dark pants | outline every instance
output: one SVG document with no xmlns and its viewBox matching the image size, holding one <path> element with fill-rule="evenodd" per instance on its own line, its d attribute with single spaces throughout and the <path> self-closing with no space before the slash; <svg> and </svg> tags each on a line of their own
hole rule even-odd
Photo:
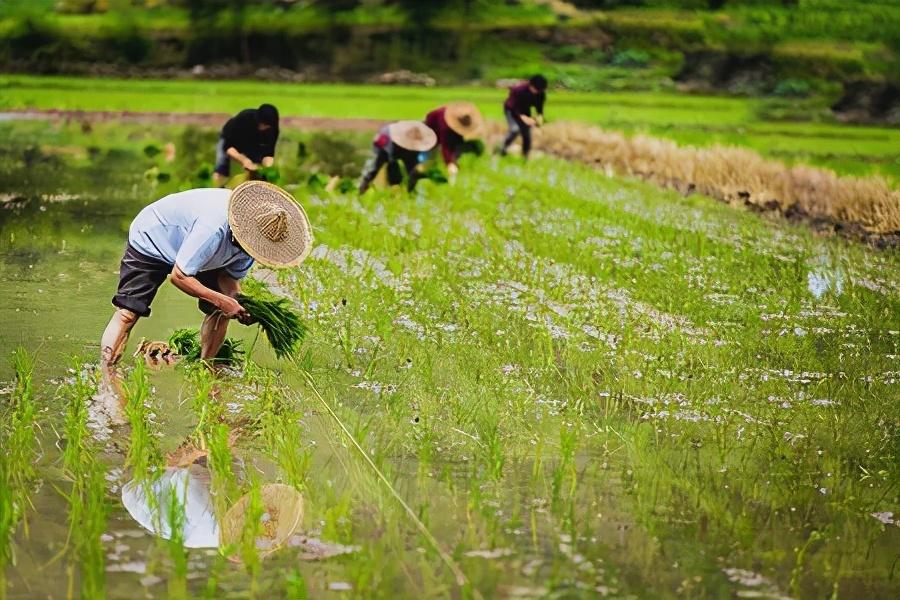
<svg viewBox="0 0 900 600">
<path fill-rule="evenodd" d="M 160 287 L 172 271 L 173 266 L 157 259 L 144 255 L 129 244 L 126 249 L 120 265 L 120 279 L 116 295 L 112 298 L 112 304 L 118 308 L 126 309 L 142 317 L 148 317 L 151 313 L 150 306 Z M 218 280 L 222 269 L 198 272 L 195 276 L 205 287 L 221 292 Z M 199 300 L 198 305 L 202 312 L 210 314 L 217 310 L 213 305 L 203 300 Z"/>
<path fill-rule="evenodd" d="M 364 166 L 360 182 L 359 193 L 365 192 L 382 167 L 386 164 L 388 185 L 400 185 L 403 181 L 404 175 L 401 162 L 405 168 L 408 181 L 407 186 L 409 191 L 413 190 L 421 176 L 415 169 L 418 163 L 418 153 L 397 148 L 394 148 L 394 157 L 386 149 L 373 145 L 373 153 Z"/>
<path fill-rule="evenodd" d="M 522 155 L 527 157 L 529 152 L 531 152 L 531 129 L 519 116 L 509 109 L 504 106 L 503 112 L 506 116 L 506 123 L 509 127 L 509 133 L 506 134 L 506 138 L 503 142 L 503 153 L 506 154 L 506 149 L 515 141 L 518 136 L 522 135 Z"/>
<path fill-rule="evenodd" d="M 505 153 L 508 148 L 515 140 L 517 136 L 522 135 L 522 152 L 523 156 L 527 157 L 531 148 L 531 134 L 530 127 L 524 123 L 518 115 L 513 113 L 509 108 L 503 108 L 508 125 L 509 131 L 503 143 L 503 152 Z"/>
</svg>

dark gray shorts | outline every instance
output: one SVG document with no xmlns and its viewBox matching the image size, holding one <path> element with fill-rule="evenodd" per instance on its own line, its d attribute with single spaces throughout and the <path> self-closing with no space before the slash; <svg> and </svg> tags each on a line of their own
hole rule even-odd
<svg viewBox="0 0 900 600">
<path fill-rule="evenodd" d="M 111 301 L 114 306 L 128 310 L 142 317 L 148 317 L 151 313 L 150 306 L 159 288 L 171 273 L 173 266 L 157 259 L 144 255 L 129 244 L 126 249 L 120 265 L 120 276 L 117 293 Z M 199 272 L 195 277 L 205 286 L 216 291 L 220 291 L 218 279 L 222 269 Z M 200 299 L 197 306 L 207 315 L 217 310 L 213 305 Z"/>
</svg>

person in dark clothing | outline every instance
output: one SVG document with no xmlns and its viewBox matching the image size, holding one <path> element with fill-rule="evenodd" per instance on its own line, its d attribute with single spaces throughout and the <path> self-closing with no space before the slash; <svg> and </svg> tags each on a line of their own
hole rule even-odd
<svg viewBox="0 0 900 600">
<path fill-rule="evenodd" d="M 260 165 L 268 167 L 274 163 L 275 146 L 279 135 L 279 116 L 277 108 L 270 104 L 262 104 L 258 109 L 245 109 L 227 121 L 221 131 L 216 150 L 216 164 L 213 176 L 215 186 L 224 185 L 230 174 L 230 163 L 232 159 L 238 162 L 249 172 L 255 172 Z"/>
<path fill-rule="evenodd" d="M 453 182 L 458 172 L 458 159 L 463 150 L 466 141 L 478 137 L 483 126 L 483 117 L 475 105 L 469 102 L 455 102 L 435 109 L 427 114 L 424 122 L 435 132 L 442 156 L 447 167 L 450 181 Z"/>
<path fill-rule="evenodd" d="M 405 169 L 407 177 L 407 189 L 412 192 L 422 175 L 416 168 L 425 158 L 425 154 L 433 148 L 437 140 L 436 134 L 426 124 L 416 121 L 399 121 L 382 127 L 373 140 L 373 154 L 364 166 L 359 189 L 360 195 L 366 191 L 383 166 L 387 166 L 387 180 L 390 185 L 397 185 L 403 182 L 403 172 L 400 167 L 401 163 Z"/>
<path fill-rule="evenodd" d="M 543 109 L 546 96 L 545 92 L 548 83 L 545 77 L 541 75 L 535 75 L 528 80 L 511 87 L 507 98 L 504 104 L 504 111 L 509 128 L 509 132 L 504 141 L 501 150 L 501 154 L 505 155 L 508 148 L 518 136 L 522 135 L 522 155 L 527 158 L 531 147 L 531 127 L 536 125 L 540 126 L 543 121 Z M 534 107 L 537 116 L 531 117 L 531 111 Z"/>
</svg>

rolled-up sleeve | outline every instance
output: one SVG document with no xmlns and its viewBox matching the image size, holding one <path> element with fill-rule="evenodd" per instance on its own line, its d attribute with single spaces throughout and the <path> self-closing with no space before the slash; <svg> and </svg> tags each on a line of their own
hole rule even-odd
<svg viewBox="0 0 900 600">
<path fill-rule="evenodd" d="M 201 226 L 195 226 L 185 238 L 176 255 L 175 264 L 185 275 L 192 276 L 203 270 L 206 265 L 216 252 L 223 238 L 223 230 L 215 230 Z"/>
</svg>

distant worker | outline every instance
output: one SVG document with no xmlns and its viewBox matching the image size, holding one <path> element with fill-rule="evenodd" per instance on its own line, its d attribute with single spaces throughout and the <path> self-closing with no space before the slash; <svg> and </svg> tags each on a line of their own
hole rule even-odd
<svg viewBox="0 0 900 600">
<path fill-rule="evenodd" d="M 213 178 L 214 184 L 219 187 L 227 183 L 230 173 L 230 163 L 232 159 L 240 163 L 246 171 L 252 175 L 258 170 L 259 166 L 270 167 L 274 164 L 275 147 L 279 134 L 279 114 L 277 108 L 270 104 L 262 104 L 259 108 L 243 110 L 227 121 L 221 131 L 216 150 L 216 162 Z"/>
<path fill-rule="evenodd" d="M 511 87 L 507 98 L 504 104 L 504 112 L 509 127 L 509 131 L 502 145 L 501 154 L 506 155 L 507 149 L 520 134 L 522 138 L 522 155 L 527 158 L 531 148 L 531 126 L 540 126 L 543 122 L 543 111 L 548 83 L 546 78 L 541 75 L 535 75 L 528 80 Z M 531 117 L 531 111 L 534 107 L 537 116 Z"/>
<path fill-rule="evenodd" d="M 403 174 L 400 164 L 405 168 L 407 179 L 407 190 L 412 191 L 423 175 L 417 168 L 437 142 L 437 136 L 431 128 L 419 121 L 399 121 L 382 127 L 373 140 L 373 154 L 364 166 L 359 189 L 360 195 L 366 191 L 381 169 L 386 166 L 388 185 L 398 185 L 403 182 Z"/>
<path fill-rule="evenodd" d="M 458 170 L 458 159 L 465 146 L 465 142 L 480 137 L 484 122 L 481 113 L 475 105 L 469 102 L 454 102 L 444 106 L 440 107 L 428 113 L 424 121 L 436 134 L 443 158 L 446 165 L 451 183 L 455 181 Z"/>
</svg>

